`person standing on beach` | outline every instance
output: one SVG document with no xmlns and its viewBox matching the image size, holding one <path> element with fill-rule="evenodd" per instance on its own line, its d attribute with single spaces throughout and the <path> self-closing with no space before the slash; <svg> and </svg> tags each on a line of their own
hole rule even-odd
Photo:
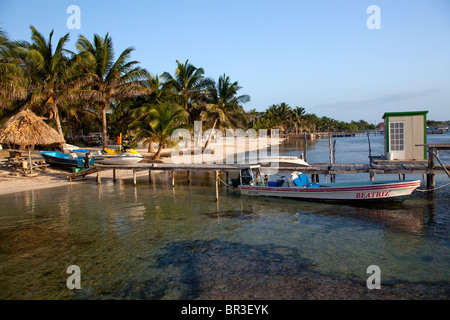
<svg viewBox="0 0 450 320">
<path fill-rule="evenodd" d="M 90 152 L 86 152 L 85 155 L 85 159 L 84 168 L 86 169 L 90 167 L 90 161 L 91 157 Z"/>
</svg>

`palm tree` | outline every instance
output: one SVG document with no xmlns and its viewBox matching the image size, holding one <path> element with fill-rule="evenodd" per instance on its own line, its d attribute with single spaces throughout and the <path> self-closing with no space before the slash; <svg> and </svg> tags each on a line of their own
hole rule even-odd
<svg viewBox="0 0 450 320">
<path fill-rule="evenodd" d="M 296 134 L 298 133 L 298 128 L 299 126 L 303 126 L 303 117 L 305 113 L 305 108 L 296 106 L 295 109 L 292 110 L 293 117 L 293 121 L 295 126 Z"/>
<path fill-rule="evenodd" d="M 159 160 L 163 146 L 167 144 L 171 141 L 171 135 L 175 130 L 188 127 L 185 121 L 186 121 L 187 113 L 184 108 L 174 103 L 169 102 L 165 102 L 155 105 L 149 112 L 148 117 L 143 120 L 149 122 L 151 130 L 145 132 L 150 136 L 151 140 L 160 143 L 157 151 L 153 158 L 155 160 Z M 147 126 L 142 124 L 141 128 L 145 128 Z"/>
<path fill-rule="evenodd" d="M 284 129 L 287 129 L 292 126 L 293 120 L 293 115 L 291 107 L 287 104 L 287 103 L 283 102 L 279 104 L 278 103 L 276 110 L 279 126 L 280 126 Z"/>
<path fill-rule="evenodd" d="M 154 150 L 152 138 L 154 132 L 150 125 L 148 120 L 150 111 L 157 105 L 167 101 L 176 102 L 175 95 L 173 88 L 166 83 L 161 82 L 159 75 L 153 76 L 149 74 L 143 84 L 148 87 L 151 93 L 146 95 L 141 95 L 125 102 L 133 112 L 132 115 L 132 122 L 130 125 L 130 129 L 139 129 L 136 135 L 136 139 L 146 139 L 143 144 L 144 148 L 148 144 L 148 152 L 151 153 L 155 152 Z"/>
<path fill-rule="evenodd" d="M 224 125 L 236 127 L 246 122 L 247 118 L 241 104 L 250 101 L 250 95 L 245 95 L 237 96 L 237 91 L 241 89 L 237 81 L 232 83 L 229 77 L 224 74 L 219 77 L 218 83 L 211 86 L 208 91 L 208 103 L 205 108 L 206 110 L 202 111 L 201 115 L 202 119 L 213 122 L 212 131 L 215 129 L 217 124 L 222 128 Z M 212 134 L 210 134 L 204 147 L 205 150 L 209 145 Z"/>
<path fill-rule="evenodd" d="M 135 136 L 137 140 L 146 139 L 143 142 L 143 147 L 148 146 L 148 153 L 152 153 L 156 151 L 154 151 L 153 143 L 153 139 L 154 131 L 150 124 L 151 119 L 150 112 L 157 104 L 162 103 L 151 99 L 149 95 L 142 95 L 130 102 L 132 110 L 133 108 L 132 117 L 133 121 L 130 123 L 129 128 L 135 132 Z"/>
<path fill-rule="evenodd" d="M 167 72 L 162 73 L 162 78 L 178 92 L 180 102 L 184 107 L 184 108 L 189 114 L 192 122 L 197 119 L 198 115 L 197 104 L 205 97 L 206 89 L 213 84 L 213 80 L 204 77 L 204 72 L 203 68 L 197 68 L 186 60 L 184 64 L 183 64 L 176 60 L 177 66 L 174 77 Z"/>
<path fill-rule="evenodd" d="M 149 87 L 150 94 L 148 96 L 149 102 L 156 104 L 161 103 L 165 101 L 171 101 L 176 102 L 176 93 L 173 87 L 169 83 L 159 81 L 163 77 L 157 75 L 153 76 L 149 74 L 147 79 L 145 85 Z"/>
<path fill-rule="evenodd" d="M 254 122 L 257 117 L 260 114 L 256 111 L 257 110 L 253 108 L 252 110 L 251 108 L 251 110 L 247 112 L 248 122 Z"/>
<path fill-rule="evenodd" d="M 153 143 L 154 141 L 155 132 L 152 126 L 151 125 L 151 119 L 144 117 L 145 118 L 139 120 L 135 120 L 130 126 L 130 128 L 136 129 L 135 138 L 139 141 L 143 141 L 142 145 L 144 149 L 148 144 L 148 153 L 153 153 L 154 151 Z"/>
<path fill-rule="evenodd" d="M 25 99 L 28 94 L 29 88 L 29 83 L 27 74 L 22 67 L 21 60 L 18 55 L 15 43 L 11 42 L 4 31 L 0 28 L 0 118 L 7 115 L 5 113 L 12 112 L 17 106 L 15 102 L 19 100 Z"/>
<path fill-rule="evenodd" d="M 272 127 L 270 121 L 271 123 L 271 120 L 265 116 L 263 116 L 258 118 L 253 121 L 253 129 L 254 129 L 258 132 L 262 129 L 268 129 Z"/>
<path fill-rule="evenodd" d="M 42 112 L 46 112 L 49 108 L 58 132 L 63 138 L 64 136 L 61 125 L 59 109 L 63 105 L 76 98 L 75 92 L 80 88 L 87 83 L 89 75 L 83 73 L 79 74 L 76 70 L 77 66 L 75 58 L 71 59 L 65 54 L 74 55 L 64 48 L 69 39 L 69 33 L 59 39 L 59 40 L 54 52 L 52 45 L 53 29 L 50 33 L 48 41 L 33 26 L 29 26 L 32 32 L 32 40 L 31 44 L 23 44 L 23 49 L 26 54 L 26 58 L 28 62 L 27 68 L 33 79 L 34 88 L 31 94 L 29 105 L 39 105 Z"/>
<path fill-rule="evenodd" d="M 319 127 L 322 132 L 326 131 L 330 132 L 329 131 L 335 128 L 335 120 L 332 119 L 328 117 L 325 116 L 318 119 L 317 123 Z"/>
<path fill-rule="evenodd" d="M 103 39 L 95 33 L 93 43 L 92 43 L 83 36 L 80 36 L 76 45 L 80 55 L 85 62 L 88 69 L 96 75 L 96 77 L 92 84 L 91 94 L 93 98 L 99 105 L 102 120 L 103 134 L 103 146 L 105 149 L 108 145 L 107 126 L 107 117 L 106 113 L 112 102 L 117 101 L 148 91 L 141 80 L 147 76 L 147 72 L 143 69 L 137 66 L 138 61 L 130 61 L 130 54 L 134 49 L 130 47 L 124 50 L 115 61 L 112 39 L 107 33 Z"/>
<path fill-rule="evenodd" d="M 318 117 L 314 113 L 310 114 L 308 113 L 304 115 L 304 120 L 309 132 L 315 132 L 317 128 L 318 121 Z"/>
</svg>

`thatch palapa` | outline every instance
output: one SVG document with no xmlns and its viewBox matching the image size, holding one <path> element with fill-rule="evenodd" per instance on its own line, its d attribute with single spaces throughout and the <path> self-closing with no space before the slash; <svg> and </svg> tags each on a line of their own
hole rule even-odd
<svg viewBox="0 0 450 320">
<path fill-rule="evenodd" d="M 9 119 L 0 130 L 0 144 L 17 145 L 21 147 L 38 145 L 47 146 L 56 146 L 65 144 L 64 138 L 60 136 L 58 132 L 43 121 L 41 117 L 38 116 L 28 109 L 25 109 Z"/>
</svg>

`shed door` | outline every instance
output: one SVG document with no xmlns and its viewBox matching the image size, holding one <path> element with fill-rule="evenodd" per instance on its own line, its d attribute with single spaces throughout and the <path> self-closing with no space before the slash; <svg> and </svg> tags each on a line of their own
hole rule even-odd
<svg viewBox="0 0 450 320">
<path fill-rule="evenodd" d="M 404 121 L 399 121 L 395 122 L 389 122 L 389 148 L 392 155 L 392 159 L 405 159 L 405 125 Z"/>
</svg>

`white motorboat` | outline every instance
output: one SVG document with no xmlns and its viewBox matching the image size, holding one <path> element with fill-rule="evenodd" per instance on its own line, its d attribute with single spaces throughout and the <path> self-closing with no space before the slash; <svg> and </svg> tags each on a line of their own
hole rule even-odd
<svg viewBox="0 0 450 320">
<path fill-rule="evenodd" d="M 299 157 L 293 156 L 264 156 L 262 157 L 254 157 L 246 158 L 246 163 L 251 164 L 258 164 L 263 166 L 270 165 L 273 167 L 275 165 L 281 166 L 285 165 L 304 166 L 310 166 L 305 160 Z"/>
<path fill-rule="evenodd" d="M 112 165 L 123 165 L 134 164 L 139 162 L 143 160 L 143 156 L 137 152 L 135 150 L 125 146 L 116 150 L 104 148 L 101 155 L 94 156 L 95 163 L 99 164 Z"/>
<path fill-rule="evenodd" d="M 229 182 L 238 188 L 242 195 L 263 196 L 301 199 L 305 200 L 326 201 L 337 201 L 354 202 L 365 201 L 388 202 L 402 202 L 407 199 L 414 190 L 420 186 L 420 180 L 403 180 L 359 182 L 339 183 L 310 183 L 306 174 L 299 172 L 293 172 L 289 174 L 284 174 L 266 175 L 262 173 L 259 166 L 250 166 L 241 171 L 239 179 L 233 179 Z"/>
</svg>

